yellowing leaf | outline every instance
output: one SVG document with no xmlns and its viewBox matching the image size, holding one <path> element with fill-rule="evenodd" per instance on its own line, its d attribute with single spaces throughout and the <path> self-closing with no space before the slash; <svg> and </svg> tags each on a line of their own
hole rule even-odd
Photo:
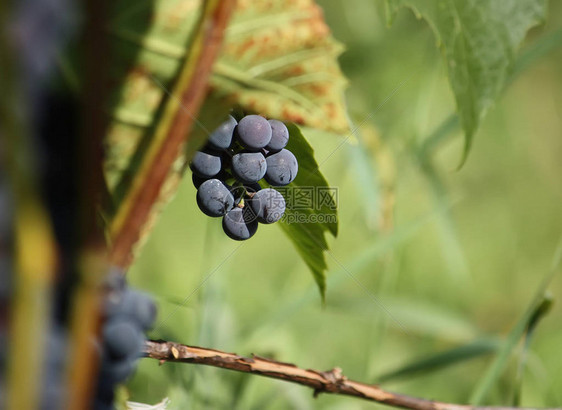
<svg viewBox="0 0 562 410">
<path fill-rule="evenodd" d="M 215 94 L 231 105 L 239 105 L 245 110 L 259 113 L 269 117 L 290 121 L 316 128 L 343 133 L 348 132 L 349 126 L 342 93 L 347 83 L 337 64 L 337 58 L 344 48 L 333 39 L 323 18 L 322 9 L 311 0 L 273 1 L 241 1 L 228 29 L 222 56 L 216 64 L 211 82 Z"/>
</svg>

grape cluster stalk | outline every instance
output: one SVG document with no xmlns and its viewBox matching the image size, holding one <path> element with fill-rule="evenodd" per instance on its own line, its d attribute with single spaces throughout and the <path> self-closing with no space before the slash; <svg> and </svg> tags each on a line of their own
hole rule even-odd
<svg viewBox="0 0 562 410">
<path fill-rule="evenodd" d="M 259 223 L 270 224 L 279 221 L 285 213 L 286 203 L 283 195 L 274 188 L 262 188 L 260 181 L 264 180 L 272 187 L 286 186 L 296 178 L 298 171 L 298 161 L 294 154 L 286 148 L 289 138 L 289 131 L 283 122 L 272 119 L 268 120 L 258 115 L 246 115 L 238 121 L 231 115 L 209 136 L 207 144 L 195 154 L 190 164 L 194 186 L 198 189 L 196 198 L 198 206 L 205 215 L 212 217 L 223 217 L 222 226 L 226 235 L 235 240 L 247 240 L 255 234 Z"/>
</svg>

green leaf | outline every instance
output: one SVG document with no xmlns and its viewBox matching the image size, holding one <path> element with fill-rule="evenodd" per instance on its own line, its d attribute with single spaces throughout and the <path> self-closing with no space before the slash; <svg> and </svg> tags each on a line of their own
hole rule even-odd
<svg viewBox="0 0 562 410">
<path fill-rule="evenodd" d="M 329 248 L 324 234 L 328 232 L 335 237 L 338 231 L 336 199 L 326 180 L 318 168 L 312 147 L 308 143 L 297 126 L 293 124 L 286 124 L 289 130 L 290 138 L 287 147 L 297 158 L 299 162 L 299 169 L 297 177 L 286 189 L 280 189 L 287 203 L 287 209 L 280 225 L 292 242 L 312 273 L 324 301 L 326 288 L 325 272 L 327 268 L 324 253 Z"/>
<path fill-rule="evenodd" d="M 461 123 L 465 133 L 465 146 L 462 163 L 466 159 L 475 133 L 481 120 L 497 98 L 510 74 L 516 52 L 529 29 L 543 21 L 546 14 L 547 0 L 494 1 L 486 0 L 387 0 L 389 22 L 393 19 L 398 9 L 402 6 L 410 7 L 417 16 L 426 20 L 433 30 L 446 61 L 451 87 L 454 92 Z"/>
<path fill-rule="evenodd" d="M 419 375 L 423 375 L 458 363 L 476 358 L 496 351 L 500 345 L 499 341 L 495 339 L 481 339 L 463 345 L 416 360 L 395 370 L 383 374 L 376 379 L 376 383 L 382 383 Z"/>
<path fill-rule="evenodd" d="M 520 406 L 522 388 L 524 371 L 526 365 L 528 352 L 529 350 L 533 334 L 538 324 L 550 311 L 554 301 L 552 296 L 548 293 L 546 293 L 541 303 L 538 305 L 529 321 L 525 334 L 523 346 L 521 350 L 514 388 L 514 392 L 512 404 L 514 406 Z"/>
<path fill-rule="evenodd" d="M 477 385 L 471 397 L 470 402 L 473 405 L 478 405 L 482 403 L 490 389 L 497 381 L 505 368 L 509 359 L 511 353 L 526 332 L 533 329 L 538 320 L 546 312 L 551 301 L 547 293 L 547 289 L 554 276 L 559 273 L 560 265 L 562 261 L 562 241 L 558 247 L 554 256 L 551 271 L 543 280 L 535 296 L 527 309 L 517 323 L 513 328 L 485 374 Z"/>
</svg>

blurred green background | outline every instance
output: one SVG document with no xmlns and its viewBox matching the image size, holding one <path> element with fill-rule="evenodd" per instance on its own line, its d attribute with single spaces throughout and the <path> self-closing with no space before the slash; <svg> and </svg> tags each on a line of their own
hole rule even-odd
<svg viewBox="0 0 562 410">
<path fill-rule="evenodd" d="M 386 26 L 384 5 L 367 0 L 319 1 L 335 37 L 348 48 L 339 61 L 349 81 L 347 96 L 351 121 L 360 125 L 360 132 L 339 149 L 343 137 L 304 129 L 328 182 L 339 189 L 339 238 L 330 240 L 327 302 L 324 308 L 311 275 L 279 227 L 261 226 L 256 237 L 245 243 L 235 243 L 222 234 L 219 220 L 207 218 L 197 208 L 190 175 L 185 178 L 174 200 L 166 209 L 129 275 L 133 284 L 154 294 L 159 304 L 159 324 L 150 336 L 249 355 L 253 353 L 324 371 L 339 366 L 349 378 L 382 385 L 390 390 L 445 401 L 466 402 L 494 357 L 492 353 L 524 313 L 549 269 L 562 234 L 562 46 L 538 59 L 516 78 L 484 120 L 465 167 L 457 171 L 463 144 L 461 131 L 453 128 L 431 151 L 421 149 L 434 131 L 454 110 L 454 101 L 436 41 L 428 26 L 404 8 L 391 28 Z M 129 385 L 132 400 L 151 404 L 169 396 L 172 409 L 367 409 L 381 406 L 352 398 L 323 395 L 314 400 L 311 389 L 274 380 L 195 365 L 165 364 L 146 359 Z M 522 406 L 562 406 L 562 303 L 562 282 L 557 274 L 550 287 L 556 303 L 534 334 L 522 383 Z M 419 360 L 469 343 L 482 353 L 478 357 L 384 381 L 381 376 Z M 487 397 L 486 404 L 511 404 L 521 346 L 517 346 L 503 375 Z M 562 3 L 552 1 L 548 23 L 532 30 L 522 50 L 529 50 L 562 27 Z"/>
</svg>

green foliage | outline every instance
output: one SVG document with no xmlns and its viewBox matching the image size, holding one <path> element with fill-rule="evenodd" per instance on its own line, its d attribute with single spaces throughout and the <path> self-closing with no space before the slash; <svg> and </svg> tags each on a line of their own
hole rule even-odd
<svg viewBox="0 0 562 410">
<path fill-rule="evenodd" d="M 494 1 L 484 0 L 475 1 L 455 0 L 387 0 L 390 21 L 402 5 L 412 9 L 418 17 L 425 19 L 433 30 L 446 61 L 451 86 L 455 95 L 459 115 L 465 134 L 464 162 L 471 146 L 472 140 L 481 120 L 495 101 L 509 76 L 516 52 L 529 29 L 543 21 L 546 15 L 547 0 Z"/>
<path fill-rule="evenodd" d="M 562 243 L 560 243 L 553 260 L 551 271 L 542 282 L 535 296 L 532 300 L 529 306 L 511 331 L 509 335 L 485 374 L 478 383 L 470 399 L 471 404 L 476 405 L 480 405 L 485 398 L 488 392 L 497 381 L 506 366 L 512 352 L 515 347 L 522 337 L 529 338 L 538 323 L 550 309 L 552 304 L 552 298 L 547 291 L 549 285 L 554 278 L 559 272 L 562 261 Z"/>
<path fill-rule="evenodd" d="M 481 339 L 463 345 L 416 360 L 397 369 L 383 374 L 376 378 L 377 383 L 383 383 L 405 378 L 428 374 L 430 372 L 443 369 L 443 368 L 495 352 L 500 345 L 499 341 L 494 339 Z"/>
<path fill-rule="evenodd" d="M 495 111 L 481 127 L 481 142 L 462 172 L 446 172 L 458 163 L 457 131 L 460 120 L 454 115 L 437 127 L 451 113 L 452 99 L 432 33 L 409 13 L 400 13 L 391 29 L 384 29 L 384 10 L 370 0 L 322 1 L 328 23 L 349 51 L 341 56 L 343 71 L 350 76 L 349 100 L 354 119 L 365 119 L 378 139 L 363 130 L 360 145 L 344 145 L 322 165 L 322 174 L 339 190 L 338 239 L 330 243 L 331 268 L 325 273 L 328 295 L 324 309 L 319 309 L 317 288 L 289 239 L 276 227 L 260 228 L 259 237 L 239 247 L 221 236 L 219 221 L 201 218 L 194 203 L 195 191 L 188 180 L 181 183 L 176 200 L 170 204 L 129 276 L 132 281 L 160 297 L 161 323 L 151 336 L 247 354 L 251 352 L 317 369 L 339 366 L 349 378 L 377 383 L 386 373 L 390 390 L 457 403 L 466 402 L 475 383 L 482 379 L 493 353 L 508 346 L 503 334 L 523 311 L 522 302 L 533 297 L 538 272 L 549 257 L 562 228 L 558 203 L 562 200 L 559 184 L 560 108 L 561 79 L 560 36 L 548 34 L 562 25 L 562 7 L 551 24 L 537 31 L 532 47 L 548 39 L 548 44 L 520 65 L 513 68 L 520 74 Z M 168 395 L 176 408 L 259 409 L 313 408 L 370 409 L 373 404 L 329 395 L 315 398 L 303 387 L 198 366 L 163 364 L 144 359 L 130 386 L 133 400 L 155 403 Z M 515 359 L 505 362 L 485 400 L 487 405 L 506 405 L 522 382 L 522 406 L 560 407 L 560 307 L 555 304 L 528 347 L 529 364 L 523 379 L 515 379 Z M 215 88 L 201 115 L 235 98 L 229 87 L 274 101 L 276 79 L 267 72 L 265 86 L 248 66 L 230 56 L 212 76 L 213 85 L 226 84 L 219 97 Z M 317 159 L 328 157 L 342 141 L 331 134 L 301 128 Z M 394 162 L 388 186 L 381 191 L 378 154 L 382 145 Z M 365 210 L 368 206 L 376 223 L 380 217 L 378 204 L 391 203 L 389 230 L 381 232 L 377 224 L 368 224 Z M 321 245 L 309 239 L 318 257 L 314 263 L 324 271 L 323 241 L 329 226 L 313 231 Z M 413 66 L 417 75 L 374 114 L 369 115 L 399 82 L 412 75 Z M 456 251 L 461 250 L 470 274 L 459 276 Z M 454 230 L 455 246 L 441 231 L 445 212 L 448 226 Z M 431 129 L 437 129 L 419 154 L 416 138 L 430 134 Z M 392 319 L 366 295 L 365 288 L 380 301 Z M 555 295 L 561 292 L 559 279 L 550 284 Z M 516 342 L 529 339 L 529 325 Z M 294 235 L 311 238 L 307 229 Z M 511 347 L 508 359 L 520 351 Z M 263 95 L 251 86 L 270 91 Z"/>
<path fill-rule="evenodd" d="M 523 345 L 519 356 L 519 363 L 515 380 L 512 406 L 520 406 L 522 394 L 523 382 L 523 378 L 527 361 L 527 359 L 530 349 L 532 337 L 540 321 L 551 311 L 554 300 L 550 293 L 546 292 L 541 302 L 534 311 L 532 317 L 529 319 L 525 333 Z"/>
<path fill-rule="evenodd" d="M 296 179 L 288 186 L 289 190 L 280 192 L 288 192 L 289 196 L 285 199 L 292 202 L 299 200 L 298 195 L 299 191 L 312 196 L 305 198 L 305 205 L 307 199 L 313 202 L 308 207 L 289 206 L 286 212 L 286 219 L 282 221 L 281 226 L 292 242 L 303 259 L 310 269 L 319 288 L 322 298 L 325 298 L 326 287 L 325 272 L 327 268 L 323 251 L 329 250 L 325 237 L 326 231 L 336 236 L 338 231 L 337 216 L 337 205 L 334 197 L 328 195 L 319 197 L 329 191 L 321 191 L 322 188 L 329 188 L 328 183 L 320 171 L 314 156 L 314 151 L 302 134 L 299 128 L 293 124 L 288 124 L 290 138 L 287 148 L 299 159 L 299 170 Z M 312 221 L 314 215 L 318 216 L 320 221 Z M 321 206 L 315 206 L 315 201 Z"/>
</svg>

